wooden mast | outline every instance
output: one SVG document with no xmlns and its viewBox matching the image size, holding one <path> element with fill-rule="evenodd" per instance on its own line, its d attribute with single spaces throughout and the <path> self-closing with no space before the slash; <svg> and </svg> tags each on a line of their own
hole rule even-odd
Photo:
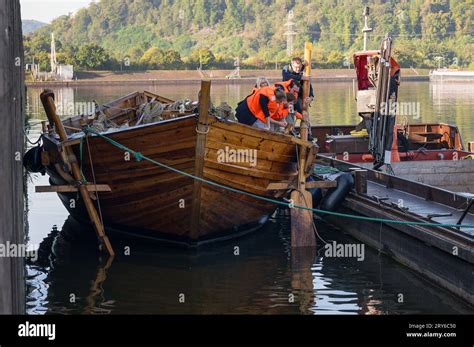
<svg viewBox="0 0 474 347">
<path fill-rule="evenodd" d="M 78 188 L 90 218 L 91 222 L 92 222 L 100 240 L 111 257 L 115 255 L 114 251 L 106 234 L 103 225 L 100 220 L 99 216 L 91 199 L 87 187 L 82 181 L 82 176 L 77 159 L 71 147 L 69 146 L 64 146 L 63 149 L 65 152 L 66 157 L 69 162 L 74 179 L 82 184 L 78 184 Z M 66 141 L 68 137 L 64 127 L 59 117 L 56 113 L 56 107 L 54 101 L 54 93 L 50 90 L 45 90 L 41 93 L 40 97 L 51 126 L 54 126 L 59 136 L 61 141 Z"/>
<path fill-rule="evenodd" d="M 316 239 L 314 234 L 313 217 L 312 211 L 295 208 L 291 208 L 291 241 L 292 247 L 299 247 L 316 246 Z M 312 164 L 307 162 L 310 157 L 306 146 L 299 145 L 297 149 L 298 153 L 298 180 L 297 189 L 291 192 L 291 198 L 295 205 L 304 206 L 308 208 L 312 208 L 312 196 L 310 192 L 306 190 L 306 172 L 307 166 Z M 309 96 L 310 84 L 310 80 L 303 80 L 303 120 L 300 126 L 300 136 L 302 140 L 307 141 L 308 137 L 308 125 L 309 121 L 308 104 L 305 100 Z M 304 74 L 309 79 L 311 72 L 311 54 L 312 44 L 306 41 L 304 58 L 306 63 Z"/>
<path fill-rule="evenodd" d="M 208 129 L 208 115 L 210 104 L 210 94 L 211 80 L 201 80 L 201 89 L 199 95 L 199 112 L 198 123 L 196 129 L 197 134 L 196 138 L 195 161 L 195 170 L 194 175 L 201 178 L 203 175 L 206 140 Z M 199 228 L 201 204 L 201 192 L 202 182 L 198 180 L 194 180 L 192 206 L 191 229 L 190 237 L 196 240 L 199 236 Z"/>
</svg>

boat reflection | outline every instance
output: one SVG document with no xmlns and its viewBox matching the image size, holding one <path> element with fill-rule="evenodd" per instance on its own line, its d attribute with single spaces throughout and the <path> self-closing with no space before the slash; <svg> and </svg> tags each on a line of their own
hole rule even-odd
<svg viewBox="0 0 474 347">
<path fill-rule="evenodd" d="M 325 257 L 324 243 L 319 239 L 317 249 L 291 249 L 289 223 L 285 216 L 273 219 L 259 232 L 228 243 L 211 245 L 197 251 L 178 249 L 134 239 L 122 239 L 110 232 L 111 239 L 117 254 L 112 262 L 98 253 L 95 233 L 69 217 L 60 230 L 53 230 L 41 243 L 38 262 L 28 265 L 28 313 L 33 314 L 267 314 L 383 314 L 428 312 L 426 307 L 431 307 L 431 313 L 469 312 L 460 302 L 426 283 L 416 275 L 366 246 L 364 261 L 358 261 L 354 258 Z M 318 234 L 328 242 L 346 243 L 355 241 L 323 223 L 318 222 Z"/>
</svg>

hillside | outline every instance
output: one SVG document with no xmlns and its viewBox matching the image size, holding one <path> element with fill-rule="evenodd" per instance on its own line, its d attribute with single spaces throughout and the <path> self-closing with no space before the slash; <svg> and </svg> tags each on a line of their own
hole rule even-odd
<svg viewBox="0 0 474 347">
<path fill-rule="evenodd" d="M 48 24 L 39 21 L 33 20 L 22 20 L 22 28 L 23 34 L 28 34 Z"/>
<path fill-rule="evenodd" d="M 102 0 L 69 16 L 62 16 L 27 37 L 25 43 L 29 53 L 27 59 L 34 57 L 46 68 L 48 64 L 50 33 L 55 32 L 60 60 L 90 69 L 197 68 L 200 59 L 205 68 L 231 68 L 237 56 L 243 67 L 263 68 L 287 61 L 285 27 L 288 11 L 292 10 L 296 34 L 294 47 L 301 48 L 305 39 L 315 42 L 314 53 L 316 64 L 322 67 L 340 68 L 347 62 L 353 52 L 362 48 L 362 12 L 366 1 L 332 0 L 313 0 L 301 1 L 279 0 L 274 1 L 222 0 Z M 382 36 L 388 31 L 394 36 L 398 59 L 402 66 L 430 67 L 437 66 L 436 57 L 444 57 L 443 65 L 474 66 L 474 53 L 472 18 L 474 13 L 472 0 L 458 1 L 429 0 L 393 1 L 375 1 L 371 6 L 370 26 L 375 30 L 369 37 L 369 48 L 377 48 Z"/>
</svg>

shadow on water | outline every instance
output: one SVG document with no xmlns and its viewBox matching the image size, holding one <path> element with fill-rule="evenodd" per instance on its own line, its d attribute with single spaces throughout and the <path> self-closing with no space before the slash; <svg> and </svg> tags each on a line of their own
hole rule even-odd
<svg viewBox="0 0 474 347">
<path fill-rule="evenodd" d="M 291 251 L 289 225 L 286 216 L 271 220 L 261 231 L 231 242 L 207 246 L 197 251 L 180 249 L 134 239 L 124 239 L 110 234 L 117 256 L 111 261 L 101 257 L 96 248 L 96 236 L 92 231 L 68 217 L 61 230 L 53 229 L 40 245 L 38 261 L 28 266 L 28 314 L 119 314 L 123 313 L 152 314 L 400 314 L 411 313 L 451 313 L 464 312 L 463 304 L 421 279 L 416 275 L 373 250 L 366 248 L 364 261 L 358 261 L 354 258 L 326 258 L 324 244 L 320 241 L 317 249 Z M 324 223 L 318 223 L 319 234 L 326 240 L 334 240 L 339 243 L 352 243 L 354 240 Z M 399 294 L 403 294 L 403 302 L 399 302 Z"/>
</svg>

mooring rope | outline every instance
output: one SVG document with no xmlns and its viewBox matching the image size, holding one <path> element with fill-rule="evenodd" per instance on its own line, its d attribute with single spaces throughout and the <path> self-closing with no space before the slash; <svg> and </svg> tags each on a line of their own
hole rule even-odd
<svg viewBox="0 0 474 347">
<path fill-rule="evenodd" d="M 86 134 L 89 133 L 99 136 L 111 144 L 120 149 L 130 153 L 134 156 L 137 161 L 145 160 L 159 166 L 171 171 L 193 179 L 198 180 L 209 185 L 236 193 L 241 194 L 272 203 L 290 208 L 296 208 L 311 211 L 315 213 L 337 216 L 337 217 L 378 222 L 405 225 L 410 225 L 430 227 L 470 228 L 474 228 L 474 224 L 455 224 L 433 223 L 423 222 L 407 221 L 370 217 L 342 213 L 311 208 L 305 206 L 295 205 L 291 202 L 282 201 L 270 198 L 247 192 L 220 184 L 191 174 L 177 169 L 147 157 L 141 153 L 133 150 L 106 136 L 88 127 L 84 127 L 83 130 Z"/>
</svg>

